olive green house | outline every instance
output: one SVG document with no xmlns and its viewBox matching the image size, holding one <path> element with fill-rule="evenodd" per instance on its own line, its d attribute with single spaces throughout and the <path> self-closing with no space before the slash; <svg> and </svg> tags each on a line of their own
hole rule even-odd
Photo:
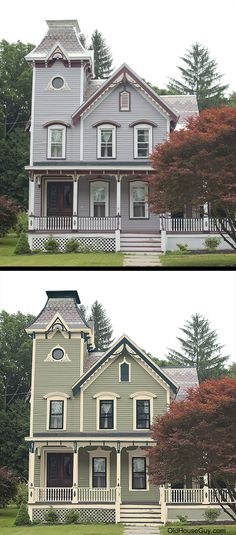
<svg viewBox="0 0 236 535">
<path fill-rule="evenodd" d="M 158 524 L 175 517 L 183 503 L 195 508 L 195 517 L 207 501 L 204 488 L 197 482 L 183 480 L 175 489 L 154 487 L 148 479 L 148 449 L 153 443 L 149 432 L 154 418 L 166 412 L 170 404 L 184 397 L 186 388 L 197 384 L 196 368 L 160 368 L 126 335 L 122 336 L 104 353 L 94 351 L 94 339 L 92 322 L 87 323 L 81 318 L 78 306 L 80 302 L 77 291 L 48 291 L 46 305 L 26 331 L 33 338 L 30 432 L 26 439 L 29 446 L 29 493 L 28 508 L 31 519 L 44 521 L 45 509 L 55 508 L 61 522 L 65 521 L 66 511 L 73 508 L 80 512 L 80 521 L 138 524 Z"/>
</svg>

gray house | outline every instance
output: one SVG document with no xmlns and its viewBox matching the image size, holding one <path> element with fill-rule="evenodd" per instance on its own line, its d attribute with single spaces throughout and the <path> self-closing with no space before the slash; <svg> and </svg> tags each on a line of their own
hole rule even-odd
<svg viewBox="0 0 236 535">
<path fill-rule="evenodd" d="M 212 489 L 207 487 L 203 478 L 193 480 L 184 478 L 174 487 L 156 487 L 151 482 L 148 475 L 149 449 L 154 443 L 150 435 L 150 428 L 156 416 L 164 414 L 171 404 L 185 397 L 187 388 L 198 384 L 196 368 L 161 368 L 126 335 L 121 336 L 107 352 L 95 352 L 93 326 L 82 320 L 78 306 L 80 302 L 77 291 L 48 291 L 46 305 L 26 331 L 33 338 L 30 425 L 30 433 L 26 439 L 29 446 L 29 493 L 28 508 L 31 519 L 45 522 L 45 513 L 51 506 L 55 509 L 61 522 L 65 521 L 68 510 L 74 509 L 80 513 L 80 522 L 120 522 L 130 524 L 156 524 L 173 519 L 179 514 L 187 514 L 195 520 L 201 519 L 206 507 L 216 507 L 217 498 Z"/>
<path fill-rule="evenodd" d="M 159 96 L 125 63 L 106 80 L 94 80 L 93 51 L 83 49 L 79 36 L 80 30 L 76 20 L 47 20 L 48 30 L 40 44 L 25 57 L 33 69 L 30 165 L 26 168 L 29 172 L 29 240 L 32 248 L 43 248 L 44 241 L 51 234 L 57 239 L 62 250 L 68 238 L 76 238 L 85 249 L 112 251 L 152 250 L 157 251 L 173 248 L 180 235 L 194 236 L 197 247 L 202 240 L 202 233 L 214 230 L 212 221 L 208 218 L 207 207 L 184 207 L 183 212 L 176 214 L 155 215 L 150 212 L 148 178 L 152 171 L 149 156 L 155 146 L 167 140 L 171 130 L 184 127 L 187 118 L 198 113 L 196 98 L 192 96 Z"/>
</svg>

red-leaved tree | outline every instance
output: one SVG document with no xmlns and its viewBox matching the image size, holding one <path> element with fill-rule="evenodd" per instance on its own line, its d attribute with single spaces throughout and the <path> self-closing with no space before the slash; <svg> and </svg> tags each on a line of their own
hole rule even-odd
<svg viewBox="0 0 236 535">
<path fill-rule="evenodd" d="M 7 467 L 0 467 L 0 507 L 4 507 L 5 506 L 16 496 L 17 490 L 17 483 L 19 482 L 19 478 L 12 473 Z"/>
<path fill-rule="evenodd" d="M 154 213 L 175 212 L 182 210 L 184 206 L 191 204 L 195 206 L 210 202 L 211 214 L 221 235 L 229 245 L 236 249 L 236 108 L 223 107 L 218 109 L 204 110 L 199 116 L 189 119 L 186 128 L 172 133 L 169 140 L 163 144 L 157 145 L 153 153 L 152 158 L 154 173 L 150 179 L 151 187 L 150 197 L 151 209 Z M 228 219 L 228 225 L 222 216 Z"/>
<path fill-rule="evenodd" d="M 20 208 L 17 204 L 15 200 L 12 199 L 5 195 L 1 196 L 0 197 L 0 237 L 4 236 L 8 231 L 16 225 L 17 219 L 17 214 Z"/>
<path fill-rule="evenodd" d="M 222 488 L 227 488 L 230 499 L 227 509 L 223 503 L 219 504 L 231 518 L 236 521 L 236 491 L 235 487 L 236 479 L 236 383 L 234 379 L 223 378 L 219 380 L 209 380 L 201 383 L 199 387 L 189 389 L 186 399 L 182 401 L 172 403 L 169 412 L 162 416 L 157 418 L 152 429 L 152 437 L 156 445 L 149 450 L 150 460 L 150 473 L 152 481 L 156 484 L 175 483 L 183 480 L 184 475 L 188 477 L 197 477 L 209 473 L 213 488 L 218 489 L 220 495 L 224 496 Z"/>
</svg>

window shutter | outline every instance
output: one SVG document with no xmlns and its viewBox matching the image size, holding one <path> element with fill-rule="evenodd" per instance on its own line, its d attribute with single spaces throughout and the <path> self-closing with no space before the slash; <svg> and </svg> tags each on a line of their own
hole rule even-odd
<svg viewBox="0 0 236 535">
<path fill-rule="evenodd" d="M 120 110 L 123 111 L 129 111 L 130 109 L 130 93 L 126 91 L 124 91 L 120 93 Z"/>
</svg>

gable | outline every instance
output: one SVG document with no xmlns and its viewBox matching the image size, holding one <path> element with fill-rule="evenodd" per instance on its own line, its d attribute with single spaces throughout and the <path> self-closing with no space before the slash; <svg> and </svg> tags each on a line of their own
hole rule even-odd
<svg viewBox="0 0 236 535">
<path fill-rule="evenodd" d="M 152 376 L 156 382 L 166 385 L 165 388 L 170 387 L 172 391 L 176 394 L 178 390 L 177 384 L 168 377 L 147 355 L 126 336 L 123 336 L 85 373 L 72 387 L 73 394 L 76 395 L 80 390 L 82 386 L 84 387 L 89 380 L 90 385 L 113 360 L 119 357 L 129 356 L 139 363 L 141 366 L 146 367 L 146 371 Z"/>
</svg>

